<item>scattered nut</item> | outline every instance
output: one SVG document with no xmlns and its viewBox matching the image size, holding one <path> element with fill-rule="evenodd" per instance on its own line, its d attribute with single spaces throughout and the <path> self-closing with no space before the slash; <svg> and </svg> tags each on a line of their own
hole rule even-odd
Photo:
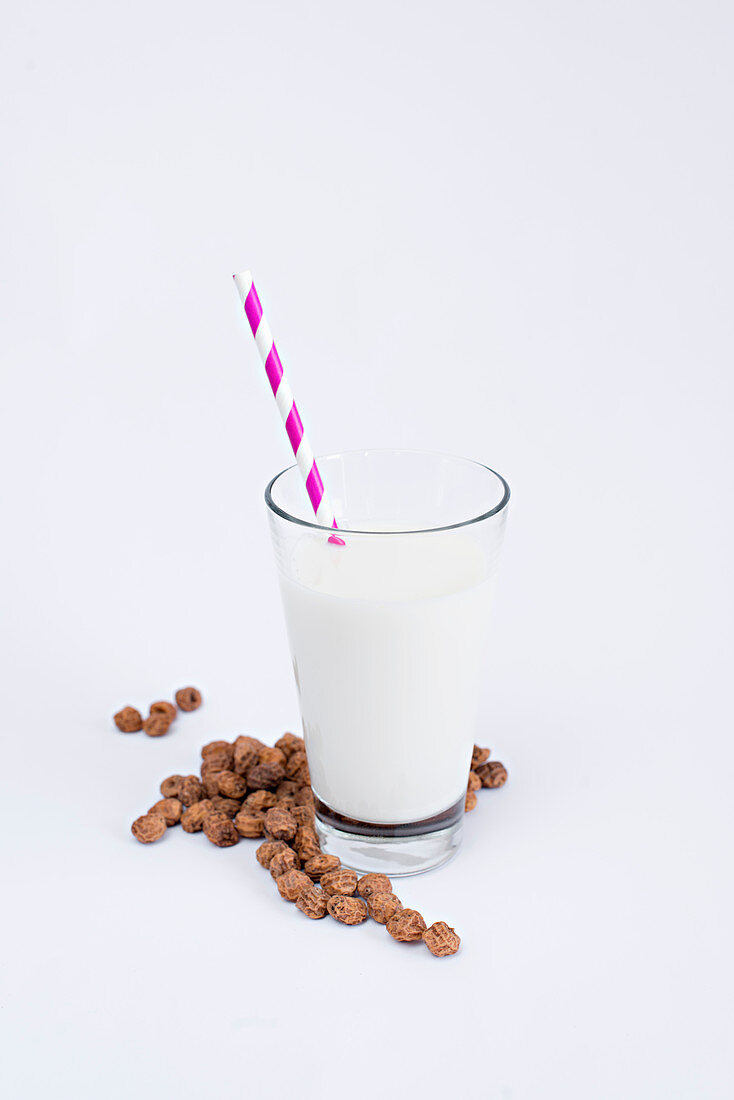
<svg viewBox="0 0 734 1100">
<path fill-rule="evenodd" d="M 244 801 L 244 806 L 252 810 L 265 812 L 276 805 L 277 801 L 277 797 L 273 792 L 262 789 L 249 794 Z"/>
<path fill-rule="evenodd" d="M 234 743 L 234 759 L 233 766 L 235 771 L 241 775 L 246 775 L 252 767 L 258 763 L 260 749 L 264 747 L 262 743 L 253 738 L 245 736 L 239 736 Z"/>
<path fill-rule="evenodd" d="M 475 808 L 478 801 L 476 792 L 472 790 L 467 790 L 465 801 L 465 812 L 469 812 Z"/>
<path fill-rule="evenodd" d="M 289 779 L 293 779 L 302 767 L 303 765 L 307 765 L 307 757 L 304 750 L 296 750 L 288 758 L 285 768 L 285 773 Z"/>
<path fill-rule="evenodd" d="M 189 775 L 182 780 L 180 787 L 180 792 L 178 796 L 183 804 L 188 807 L 201 800 L 205 797 L 205 791 L 203 786 L 198 777 L 194 775 Z"/>
<path fill-rule="evenodd" d="M 202 702 L 202 697 L 200 692 L 194 687 L 186 687 L 177 691 L 175 695 L 176 702 L 180 710 L 190 712 L 198 709 Z"/>
<path fill-rule="evenodd" d="M 158 713 L 150 716 L 142 722 L 142 727 L 148 736 L 153 737 L 157 737 L 165 735 L 169 730 L 171 723 L 167 716 Z"/>
<path fill-rule="evenodd" d="M 350 925 L 356 925 L 367 919 L 367 909 L 365 903 L 360 898 L 335 895 L 329 897 L 327 901 L 327 911 L 333 918 L 342 923 Z"/>
<path fill-rule="evenodd" d="M 293 869 L 284 873 L 277 878 L 276 882 L 280 895 L 286 900 L 293 902 L 297 901 L 299 896 L 306 888 L 310 888 L 312 884 L 308 876 L 301 871 Z"/>
<path fill-rule="evenodd" d="M 228 847 L 236 844 L 240 841 L 240 836 L 229 817 L 222 813 L 216 811 L 212 811 L 204 818 L 203 831 L 212 844 L 219 847 Z"/>
<path fill-rule="evenodd" d="M 300 789 L 299 785 L 293 781 L 286 779 L 281 782 L 275 792 L 279 799 L 289 797 L 294 798 Z"/>
<path fill-rule="evenodd" d="M 216 771 L 233 770 L 235 755 L 235 751 L 232 746 L 225 746 L 212 751 L 204 758 L 201 768 L 202 774 L 206 771 Z"/>
<path fill-rule="evenodd" d="M 482 785 L 481 779 L 475 771 L 470 771 L 468 781 L 468 790 L 475 791 L 479 790 Z"/>
<path fill-rule="evenodd" d="M 292 733 L 287 732 L 275 742 L 275 747 L 281 750 L 286 757 L 290 757 L 293 752 L 304 749 L 304 743 L 303 738 L 297 736 Z"/>
<path fill-rule="evenodd" d="M 490 749 L 474 745 L 472 755 L 471 766 L 474 770 L 480 765 L 485 763 L 490 758 Z"/>
<path fill-rule="evenodd" d="M 285 767 L 286 760 L 286 756 L 279 748 L 267 746 L 264 746 L 260 751 L 258 757 L 258 763 L 262 764 L 269 763 L 276 763 Z"/>
<path fill-rule="evenodd" d="M 264 868 L 268 869 L 271 861 L 275 855 L 281 852 L 290 850 L 287 844 L 281 841 L 266 841 L 258 847 L 256 851 L 256 857 L 258 861 Z"/>
<path fill-rule="evenodd" d="M 162 837 L 166 831 L 167 827 L 163 816 L 157 813 L 149 813 L 138 818 L 132 825 L 131 829 L 134 836 L 139 842 L 147 844 L 155 841 Z"/>
<path fill-rule="evenodd" d="M 293 818 L 299 826 L 307 826 L 313 828 L 314 818 L 314 813 L 309 807 L 295 804 L 288 810 Z"/>
<path fill-rule="evenodd" d="M 203 760 L 206 760 L 209 756 L 222 750 L 227 751 L 231 749 L 234 754 L 233 746 L 229 742 L 222 740 L 217 740 L 204 745 L 201 750 L 201 756 Z"/>
<path fill-rule="evenodd" d="M 125 706 L 112 717 L 119 731 L 126 733 L 139 732 L 143 727 L 143 721 L 142 716 L 138 710 L 130 706 Z"/>
<path fill-rule="evenodd" d="M 259 811 L 251 811 L 248 809 L 243 809 L 234 817 L 234 824 L 241 837 L 253 839 L 259 838 L 263 835 L 265 826 L 265 815 Z"/>
<path fill-rule="evenodd" d="M 455 954 L 458 950 L 460 945 L 460 938 L 453 929 L 444 922 L 439 921 L 434 923 L 422 933 L 422 938 L 433 955 L 439 957 Z"/>
<path fill-rule="evenodd" d="M 402 904 L 397 896 L 392 893 L 373 893 L 367 898 L 366 902 L 369 914 L 376 922 L 385 925 L 394 915 L 402 910 Z"/>
<path fill-rule="evenodd" d="M 305 915 L 312 919 L 320 919 L 326 916 L 327 910 L 327 896 L 322 889 L 309 881 L 309 887 L 302 890 L 296 902 L 297 908 L 302 911 Z"/>
<path fill-rule="evenodd" d="M 219 774 L 218 785 L 220 794 L 228 798 L 239 799 L 243 799 L 247 791 L 247 780 L 233 771 L 224 771 Z"/>
<path fill-rule="evenodd" d="M 294 842 L 294 848 L 302 860 L 306 861 L 322 853 L 316 830 L 310 825 L 298 826 L 298 828 Z"/>
<path fill-rule="evenodd" d="M 170 722 L 173 722 L 177 715 L 176 707 L 171 703 L 166 701 L 158 701 L 151 704 L 149 711 L 150 715 L 158 713 L 162 714 L 168 718 Z"/>
<path fill-rule="evenodd" d="M 292 840 L 296 835 L 298 827 L 297 823 L 288 810 L 275 806 L 267 811 L 265 815 L 265 828 L 269 836 L 286 841 Z"/>
<path fill-rule="evenodd" d="M 195 803 L 184 811 L 181 818 L 181 824 L 184 831 L 190 833 L 198 832 L 202 830 L 205 818 L 214 808 L 210 800 L 205 799 Z"/>
<path fill-rule="evenodd" d="M 179 775 L 172 775 L 161 782 L 159 789 L 164 798 L 174 797 L 178 797 L 181 791 L 181 787 L 184 777 Z"/>
<path fill-rule="evenodd" d="M 247 774 L 247 785 L 251 790 L 264 789 L 272 790 L 278 786 L 285 776 L 285 772 L 282 765 L 275 763 L 265 763 L 256 765 L 249 770 Z"/>
<path fill-rule="evenodd" d="M 211 800 L 214 811 L 223 813 L 232 819 L 241 809 L 241 803 L 235 799 L 226 798 L 220 795 L 215 795 Z"/>
<path fill-rule="evenodd" d="M 386 926 L 388 932 L 393 938 L 401 942 L 411 942 L 420 940 L 426 929 L 426 924 L 420 913 L 413 909 L 402 909 L 388 920 Z"/>
<path fill-rule="evenodd" d="M 322 875 L 321 880 L 321 886 L 325 893 L 330 896 L 334 895 L 351 896 L 355 893 L 359 876 L 355 871 L 344 868 L 340 868 L 336 870 Z"/>
<path fill-rule="evenodd" d="M 319 881 L 323 875 L 337 870 L 341 865 L 340 859 L 334 855 L 318 854 L 307 860 L 304 864 L 304 871 L 315 881 Z"/>
<path fill-rule="evenodd" d="M 377 873 L 368 873 L 360 878 L 357 887 L 357 891 L 363 898 L 367 899 L 374 893 L 392 893 L 392 884 L 390 880 L 386 875 Z"/>
<path fill-rule="evenodd" d="M 295 852 L 286 846 L 285 850 L 281 850 L 274 855 L 270 861 L 268 868 L 272 876 L 277 879 L 279 876 L 293 869 L 299 869 L 300 865 L 299 859 Z"/>
<path fill-rule="evenodd" d="M 483 787 L 488 788 L 497 788 L 503 786 L 508 777 L 506 768 L 498 761 L 494 761 L 486 764 L 477 769 L 477 773 L 481 779 Z"/>
<path fill-rule="evenodd" d="M 150 814 L 160 814 L 164 819 L 167 826 L 170 827 L 178 823 L 181 818 L 183 807 L 181 802 L 175 798 L 166 798 L 159 801 L 152 806 L 148 812 Z"/>
</svg>

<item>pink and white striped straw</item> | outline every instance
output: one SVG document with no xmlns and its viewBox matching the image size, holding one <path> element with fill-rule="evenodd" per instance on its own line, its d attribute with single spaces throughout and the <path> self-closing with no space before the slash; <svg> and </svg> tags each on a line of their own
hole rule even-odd
<svg viewBox="0 0 734 1100">
<path fill-rule="evenodd" d="M 278 408 L 309 496 L 317 521 L 321 525 L 337 528 L 337 523 L 323 484 L 312 449 L 306 437 L 301 419 L 299 414 L 268 324 L 266 319 L 250 271 L 245 271 L 233 276 Z M 342 540 L 333 535 L 329 541 L 343 545 Z"/>
</svg>

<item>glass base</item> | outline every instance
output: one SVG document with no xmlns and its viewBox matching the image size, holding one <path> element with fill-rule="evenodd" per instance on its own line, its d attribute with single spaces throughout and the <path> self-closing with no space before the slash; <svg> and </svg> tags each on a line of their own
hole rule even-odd
<svg viewBox="0 0 734 1100">
<path fill-rule="evenodd" d="M 359 822 L 337 816 L 316 797 L 316 828 L 323 851 L 339 857 L 343 866 L 362 872 L 381 872 L 392 878 L 418 874 L 442 866 L 454 856 L 461 843 L 464 809 L 464 799 L 444 814 L 426 821 L 394 826 Z"/>
</svg>

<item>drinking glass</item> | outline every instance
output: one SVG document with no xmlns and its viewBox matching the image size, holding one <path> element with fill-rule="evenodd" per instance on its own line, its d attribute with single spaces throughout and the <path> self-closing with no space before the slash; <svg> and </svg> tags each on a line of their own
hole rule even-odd
<svg viewBox="0 0 734 1100">
<path fill-rule="evenodd" d="M 510 495 L 503 477 L 476 461 L 423 451 L 365 449 L 317 459 L 336 516 L 340 536 L 315 522 L 297 465 L 274 476 L 265 493 L 316 809 L 316 826 L 324 851 L 338 855 L 345 866 L 397 876 L 428 870 L 450 859 L 460 843 L 471 754 L 477 736 L 479 688 L 488 675 L 486 645 L 491 599 Z"/>
</svg>

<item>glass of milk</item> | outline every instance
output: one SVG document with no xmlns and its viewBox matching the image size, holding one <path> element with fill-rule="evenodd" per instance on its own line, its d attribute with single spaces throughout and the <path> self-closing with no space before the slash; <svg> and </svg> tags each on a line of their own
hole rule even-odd
<svg viewBox="0 0 734 1100">
<path fill-rule="evenodd" d="M 367 449 L 317 459 L 345 545 L 329 540 L 334 531 L 316 524 L 299 470 L 295 465 L 276 476 L 267 487 L 266 498 L 316 807 L 317 827 L 324 850 L 339 856 L 345 866 L 397 876 L 425 871 L 450 859 L 460 843 L 471 754 L 477 734 L 479 688 L 488 675 L 486 643 L 492 591 L 510 495 L 503 477 L 478 462 L 429 452 Z"/>
</svg>

